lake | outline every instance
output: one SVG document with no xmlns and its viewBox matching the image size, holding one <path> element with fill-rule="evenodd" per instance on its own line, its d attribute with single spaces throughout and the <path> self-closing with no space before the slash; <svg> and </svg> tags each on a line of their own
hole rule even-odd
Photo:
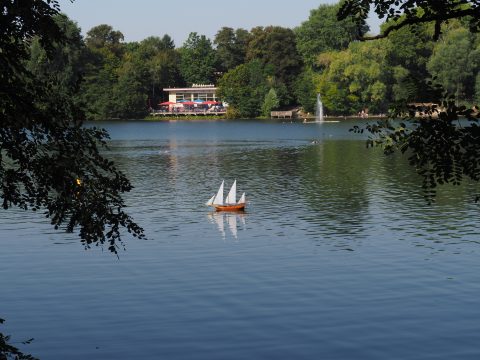
<svg viewBox="0 0 480 360">
<path fill-rule="evenodd" d="M 1 329 L 24 351 L 45 360 L 76 359 L 480 359 L 480 249 L 478 225 L 479 207 L 473 201 L 470 185 L 442 188 L 434 205 L 427 205 L 422 196 L 421 181 L 400 155 L 386 157 L 377 149 L 366 149 L 364 139 L 348 131 L 354 122 L 311 124 L 251 121 L 147 122 L 107 122 L 94 124 L 108 129 L 111 135 L 109 156 L 117 162 L 136 187 L 126 197 L 128 211 L 145 230 L 147 240 L 127 238 L 118 258 L 100 246 L 85 250 L 76 235 L 54 230 L 42 215 L 18 210 L 0 211 L 0 317 L 8 320 Z M 245 191 L 248 203 L 246 214 L 213 213 L 204 204 L 216 191 L 224 178 L 227 190 L 236 178 L 238 193 Z M 34 337 L 30 346 L 19 343 Z"/>
</svg>

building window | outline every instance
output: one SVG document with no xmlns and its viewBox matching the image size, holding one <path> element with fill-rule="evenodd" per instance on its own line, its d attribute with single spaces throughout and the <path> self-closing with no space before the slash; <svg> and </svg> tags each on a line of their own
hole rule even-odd
<svg viewBox="0 0 480 360">
<path fill-rule="evenodd" d="M 176 93 L 176 102 L 182 101 L 185 100 L 190 100 L 190 98 L 189 94 L 181 93 Z"/>
<path fill-rule="evenodd" d="M 206 94 L 204 93 L 194 93 L 193 96 L 194 100 L 198 100 L 197 99 L 205 101 L 206 99 Z"/>
</svg>

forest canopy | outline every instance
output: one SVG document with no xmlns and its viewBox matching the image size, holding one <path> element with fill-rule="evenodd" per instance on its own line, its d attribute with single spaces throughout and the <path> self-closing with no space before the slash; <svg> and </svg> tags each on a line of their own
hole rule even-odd
<svg viewBox="0 0 480 360">
<path fill-rule="evenodd" d="M 83 38 L 77 24 L 65 15 L 52 14 L 70 42 L 56 45 L 65 56 L 47 64 L 42 43 L 38 38 L 29 44 L 28 70 L 35 76 L 44 78 L 54 70 L 59 84 L 58 91 L 76 85 L 71 94 L 73 102 L 83 110 L 77 114 L 87 120 L 144 118 L 162 102 L 168 100 L 163 88 L 188 86 L 201 83 L 218 85 L 230 107 L 229 117 L 247 117 L 268 116 L 266 109 L 299 109 L 307 113 L 314 112 L 316 94 L 321 93 L 325 106 L 325 112 L 330 115 L 354 115 L 367 108 L 371 114 L 385 114 L 391 104 L 401 101 L 429 102 L 433 99 L 424 84 L 426 79 L 435 78 L 446 89 L 454 93 L 458 104 L 471 105 L 480 100 L 479 52 L 479 37 L 473 30 L 478 24 L 478 5 L 470 1 L 423 2 L 413 1 L 400 1 L 397 8 L 394 1 L 347 1 L 330 5 L 323 4 L 312 10 L 309 17 L 294 29 L 275 26 L 260 26 L 249 29 L 222 27 L 212 39 L 193 31 L 182 44 L 175 44 L 168 34 L 151 36 L 139 42 L 126 42 L 121 29 L 114 29 L 111 25 L 101 24 L 86 30 Z M 385 21 L 380 36 L 370 34 L 366 19 L 370 7 Z M 238 80 L 237 75 L 248 68 L 255 81 Z M 380 38 L 372 45 L 357 39 Z M 236 87 L 241 89 L 234 97 L 227 95 Z M 260 84 L 254 91 L 251 84 Z"/>
<path fill-rule="evenodd" d="M 182 44 L 175 44 L 169 34 L 151 36 L 139 42 L 126 42 L 121 30 L 106 24 L 100 24 L 88 30 L 84 39 L 77 24 L 63 15 L 55 15 L 71 40 L 63 51 L 69 55 L 63 62 L 55 63 L 55 70 L 62 83 L 77 82 L 76 91 L 72 94 L 74 102 L 83 109 L 84 120 L 144 118 L 161 103 L 168 100 L 163 88 L 188 86 L 200 83 L 217 85 L 226 102 L 230 105 L 228 116 L 233 117 L 247 117 L 268 116 L 268 109 L 300 109 L 306 113 L 315 111 L 316 94 L 321 93 L 327 115 L 354 115 L 366 109 L 371 114 L 387 114 L 390 105 L 403 101 L 416 102 L 432 102 L 432 93 L 426 90 L 425 81 L 434 77 L 446 89 L 454 93 L 458 104 L 471 106 L 480 99 L 479 53 L 479 36 L 471 31 L 477 23 L 470 13 L 478 10 L 478 6 L 456 1 L 442 2 L 442 6 L 436 6 L 437 2 L 426 2 L 430 5 L 420 11 L 415 1 L 400 1 L 401 16 L 393 10 L 394 1 L 345 1 L 340 4 L 322 5 L 312 10 L 309 17 L 297 27 L 293 29 L 276 26 L 260 26 L 249 29 L 222 27 L 212 39 L 193 31 Z M 42 64 L 42 51 L 37 40 L 30 45 L 29 70 L 37 76 L 44 76 L 50 70 Z M 366 24 L 366 9 L 371 7 L 386 21 L 382 26 L 382 36 L 371 35 Z M 250 81 L 237 76 L 248 68 Z M 378 39 L 374 45 L 357 39 Z M 462 10 L 462 17 L 452 18 Z M 429 21 L 435 15 L 443 17 Z"/>
</svg>

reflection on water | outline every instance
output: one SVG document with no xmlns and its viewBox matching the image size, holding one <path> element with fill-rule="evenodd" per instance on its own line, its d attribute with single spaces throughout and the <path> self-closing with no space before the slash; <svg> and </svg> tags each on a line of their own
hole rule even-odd
<svg viewBox="0 0 480 360">
<path fill-rule="evenodd" d="M 324 359 L 475 359 L 480 357 L 480 273 L 478 229 L 478 206 L 471 201 L 472 185 L 441 188 L 436 205 L 429 206 L 423 201 L 419 179 L 401 156 L 386 157 L 377 150 L 366 150 L 364 142 L 348 132 L 352 123 L 314 124 L 248 122 L 106 123 L 112 135 L 110 154 L 136 187 L 126 197 L 129 213 L 146 229 L 147 241 L 129 240 L 119 260 L 94 249 L 85 252 L 74 234 L 56 233 L 40 214 L 28 214 L 15 210 L 0 212 L 0 290 L 1 317 L 9 319 L 9 332 L 20 338 L 36 338 L 27 351 L 43 359 Z M 248 208 L 245 214 L 213 213 L 204 205 L 223 179 L 236 179 L 248 193 Z"/>
<path fill-rule="evenodd" d="M 242 212 L 210 212 L 208 215 L 210 222 L 216 225 L 219 232 L 224 240 L 226 239 L 226 227 L 228 230 L 230 235 L 234 240 L 238 240 L 238 230 L 240 225 L 240 229 L 244 231 L 246 230 L 246 214 Z"/>
<path fill-rule="evenodd" d="M 234 140 L 214 141 L 192 141 L 171 139 L 131 141 L 119 140 L 111 142 L 115 159 L 133 181 L 136 190 L 130 195 L 138 218 L 152 218 L 156 226 L 150 230 L 160 237 L 183 236 L 190 229 L 182 224 L 192 223 L 192 231 L 198 231 L 197 213 L 205 211 L 204 202 L 211 194 L 216 193 L 218 183 L 225 178 L 237 178 L 249 193 L 249 211 L 252 223 L 251 236 L 292 236 L 291 232 L 320 246 L 328 246 L 333 250 L 353 250 L 365 240 L 383 233 L 418 246 L 418 242 L 428 242 L 425 246 L 450 243 L 451 235 L 434 229 L 446 225 L 442 217 L 465 243 L 472 243 L 475 225 L 470 220 L 469 214 L 476 206 L 471 202 L 468 186 L 440 189 L 438 205 L 428 206 L 423 199 L 419 179 L 402 156 L 385 157 L 378 151 L 365 149 L 363 141 L 341 140 L 326 140 L 311 145 L 309 133 L 304 139 L 291 139 L 274 141 L 238 141 Z M 223 239 L 226 235 L 223 229 L 219 231 Z M 436 241 L 430 241 L 432 230 Z"/>
</svg>

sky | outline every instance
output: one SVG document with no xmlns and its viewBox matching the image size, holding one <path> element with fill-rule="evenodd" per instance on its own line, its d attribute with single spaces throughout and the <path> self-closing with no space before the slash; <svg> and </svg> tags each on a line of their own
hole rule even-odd
<svg viewBox="0 0 480 360">
<path fill-rule="evenodd" d="M 256 26 L 263 26 L 276 25 L 291 28 L 298 26 L 309 18 L 310 10 L 318 8 L 319 4 L 333 4 L 338 0 L 201 0 L 104 0 L 74 0 L 73 4 L 70 0 L 59 0 L 62 12 L 78 23 L 84 35 L 92 27 L 102 24 L 107 24 L 122 32 L 126 42 L 135 41 L 140 41 L 150 36 L 162 36 L 166 34 L 170 35 L 174 41 L 176 46 L 180 47 L 187 38 L 190 32 L 196 32 L 213 40 L 215 35 L 222 27 L 241 28 L 248 30 Z M 379 20 L 375 19 L 368 22 L 373 33 L 378 32 Z"/>
</svg>

